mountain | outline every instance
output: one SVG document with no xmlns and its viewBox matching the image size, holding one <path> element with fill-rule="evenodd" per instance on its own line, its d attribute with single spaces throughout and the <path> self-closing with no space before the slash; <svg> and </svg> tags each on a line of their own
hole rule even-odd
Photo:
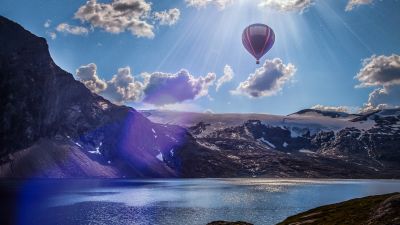
<svg viewBox="0 0 400 225">
<path fill-rule="evenodd" d="M 173 156 L 169 156 L 160 161 L 157 156 L 174 147 L 184 145 L 188 134 L 184 129 L 176 126 L 168 126 L 152 123 L 135 110 L 124 106 L 116 106 L 105 99 L 91 92 L 81 83 L 75 80 L 73 76 L 59 68 L 51 58 L 45 39 L 36 36 L 27 31 L 22 27 L 4 17 L 0 17 L 0 72 L 1 76 L 0 87 L 1 122 L 0 127 L 0 176 L 5 177 L 160 177 L 174 177 L 178 175 L 172 162 Z"/>
<path fill-rule="evenodd" d="M 379 111 L 366 115 L 334 114 L 321 111 L 303 111 L 287 116 L 280 116 L 261 114 L 223 114 L 189 113 L 166 111 L 138 111 L 126 106 L 118 106 L 91 92 L 71 75 L 57 66 L 51 58 L 45 39 L 36 36 L 14 22 L 0 16 L 0 103 L 2 107 L 0 129 L 0 177 L 25 178 L 75 178 L 98 177 L 108 178 L 165 177 L 307 177 L 330 178 L 400 178 L 400 141 L 399 126 L 400 114 L 398 109 Z"/>
</svg>

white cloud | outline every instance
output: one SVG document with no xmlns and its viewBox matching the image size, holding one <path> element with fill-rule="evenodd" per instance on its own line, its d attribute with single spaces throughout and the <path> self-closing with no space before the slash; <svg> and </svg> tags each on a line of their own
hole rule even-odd
<svg viewBox="0 0 400 225">
<path fill-rule="evenodd" d="M 208 90 L 210 86 L 212 86 L 217 76 L 213 73 L 209 73 L 205 76 L 195 77 L 186 70 L 182 69 L 177 74 L 173 74 L 158 72 L 153 73 L 144 75 L 145 79 L 144 97 L 143 102 L 148 103 L 155 105 L 161 105 L 172 104 L 194 99 L 204 96 L 208 95 Z"/>
<path fill-rule="evenodd" d="M 136 80 L 132 74 L 130 67 L 119 68 L 117 73 L 110 80 L 105 81 L 98 76 L 96 64 L 92 63 L 79 67 L 76 71 L 76 77 L 90 90 L 95 93 L 99 94 L 115 103 L 121 104 L 129 102 L 141 102 L 158 106 L 173 107 L 177 107 L 176 104 L 181 103 L 187 100 L 191 100 L 208 95 L 209 86 L 212 86 L 216 78 L 215 73 L 209 73 L 205 76 L 195 77 L 186 70 L 182 69 L 177 74 L 172 74 L 159 72 L 142 74 L 143 81 Z"/>
<path fill-rule="evenodd" d="M 234 76 L 234 73 L 232 69 L 229 65 L 225 65 L 224 70 L 224 74 L 217 80 L 216 85 L 216 91 L 220 90 L 219 89 L 223 84 L 228 82 L 232 80 Z"/>
<path fill-rule="evenodd" d="M 264 7 L 271 8 L 275 10 L 286 12 L 293 11 L 298 11 L 302 12 L 313 4 L 314 0 L 261 0 L 259 4 L 260 7 Z"/>
<path fill-rule="evenodd" d="M 75 18 L 79 19 L 83 22 L 88 22 L 92 26 L 96 28 L 101 28 L 110 33 L 119 33 L 124 32 L 127 30 L 137 37 L 143 37 L 152 38 L 154 37 L 153 26 L 147 20 L 151 12 L 151 3 L 149 3 L 144 0 L 114 0 L 110 3 L 98 3 L 97 0 L 90 0 L 81 6 L 75 14 Z"/>
<path fill-rule="evenodd" d="M 137 101 L 142 97 L 143 84 L 140 82 L 135 80 L 131 73 L 130 67 L 119 68 L 117 73 L 110 80 L 106 81 L 100 78 L 97 72 L 97 67 L 95 63 L 91 63 L 80 67 L 76 70 L 76 77 L 90 90 L 95 93 L 100 94 L 107 98 L 115 103 L 121 104 L 125 102 L 133 101 Z"/>
<path fill-rule="evenodd" d="M 107 88 L 107 84 L 104 80 L 100 79 L 97 73 L 97 68 L 96 64 L 92 63 L 90 63 L 90 64 L 79 67 L 76 71 L 76 76 L 78 79 L 80 81 L 90 90 L 95 93 L 99 93 L 103 91 Z"/>
<path fill-rule="evenodd" d="M 49 28 L 51 24 L 52 21 L 49 19 L 48 20 L 47 19 L 43 25 L 45 28 Z"/>
<path fill-rule="evenodd" d="M 119 103 L 139 101 L 141 98 L 143 93 L 142 92 L 144 87 L 142 82 L 136 81 L 131 72 L 130 67 L 125 67 L 123 68 L 119 68 L 117 74 L 114 75 L 111 80 L 107 81 L 107 87 L 102 94 L 106 97 L 110 99 L 114 102 Z"/>
<path fill-rule="evenodd" d="M 53 40 L 57 38 L 57 34 L 54 32 L 52 32 L 46 31 L 46 34 Z"/>
<path fill-rule="evenodd" d="M 235 0 L 185 0 L 187 6 L 191 7 L 200 8 L 204 8 L 208 6 L 209 5 L 213 5 L 217 7 L 218 9 L 222 10 L 226 8 L 227 6 L 232 4 Z"/>
<path fill-rule="evenodd" d="M 349 113 L 348 112 L 350 111 L 349 107 L 345 106 L 328 106 L 320 105 L 316 105 L 310 108 L 313 109 L 324 111 L 339 112 Z"/>
<path fill-rule="evenodd" d="M 56 39 L 57 35 L 54 31 L 48 31 L 47 29 L 46 34 L 47 35 L 53 40 Z M 43 25 L 45 28 L 49 28 L 51 25 L 52 21 L 49 19 L 47 19 Z"/>
<path fill-rule="evenodd" d="M 56 28 L 57 31 L 59 32 L 71 34 L 76 35 L 87 35 L 89 31 L 88 30 L 87 28 L 80 26 L 68 25 L 70 24 L 64 23 L 60 23 Z"/>
<path fill-rule="evenodd" d="M 296 67 L 292 64 L 283 65 L 282 59 L 276 58 L 272 60 L 267 60 L 261 68 L 256 69 L 255 74 L 250 74 L 246 81 L 240 83 L 236 90 L 232 91 L 232 94 L 240 94 L 255 98 L 259 97 L 270 96 L 277 94 L 283 87 L 285 83 L 291 79 L 294 75 L 296 71 Z"/>
<path fill-rule="evenodd" d="M 400 107 L 400 86 L 387 86 L 389 87 L 385 87 L 376 89 L 369 94 L 368 102 L 364 104 L 363 108 L 360 110 L 363 112 L 367 112 L 381 109 L 394 108 Z"/>
<path fill-rule="evenodd" d="M 374 0 L 349 0 L 346 6 L 345 11 L 350 11 L 354 9 L 354 8 L 359 6 L 364 5 L 372 4 Z"/>
<path fill-rule="evenodd" d="M 378 56 L 374 55 L 368 58 L 363 60 L 362 68 L 355 77 L 360 83 L 355 87 L 359 88 L 374 87 L 376 88 L 369 94 L 368 100 L 359 110 L 359 112 L 363 113 L 383 109 L 400 107 L 400 56 L 395 54 L 388 56 L 382 55 Z M 319 108 L 323 109 L 325 106 L 318 105 L 314 108 Z M 350 109 L 350 107 L 346 107 L 344 108 Z"/>
<path fill-rule="evenodd" d="M 400 106 L 400 56 L 394 54 L 390 56 L 381 55 L 379 56 L 373 55 L 363 61 L 363 66 L 355 78 L 361 83 L 355 87 L 378 87 L 370 93 L 367 103 L 365 103 L 361 111 L 364 112 L 386 108 L 392 108 Z"/>
<path fill-rule="evenodd" d="M 176 8 L 172 8 L 174 9 L 171 9 L 159 12 L 155 12 L 154 15 L 154 19 L 159 21 L 159 24 L 162 25 L 168 25 L 170 26 L 176 24 L 180 17 L 180 10 Z"/>
<path fill-rule="evenodd" d="M 374 55 L 369 58 L 365 59 L 363 63 L 363 67 L 356 76 L 355 78 L 359 80 L 360 84 L 356 86 L 359 87 L 384 86 L 396 85 L 400 84 L 400 56 L 394 54 L 390 56 L 386 56 L 382 55 L 378 56 Z"/>
</svg>

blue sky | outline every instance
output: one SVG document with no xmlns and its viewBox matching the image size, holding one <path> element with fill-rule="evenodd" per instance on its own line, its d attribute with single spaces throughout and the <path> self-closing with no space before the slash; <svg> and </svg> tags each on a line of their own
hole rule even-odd
<svg viewBox="0 0 400 225">
<path fill-rule="evenodd" d="M 399 60 L 390 56 L 400 54 L 400 1 L 374 1 L 370 4 L 360 5 L 349 11 L 345 10 L 348 0 L 327 0 L 303 1 L 312 3 L 300 9 L 279 9 L 275 6 L 260 6 L 261 0 L 231 0 L 223 9 L 212 2 L 202 8 L 190 6 L 188 1 L 182 0 L 130 0 L 151 3 L 151 10 L 144 20 L 153 26 L 154 38 L 138 37 L 128 31 L 113 33 L 91 23 L 74 18 L 75 12 L 87 2 L 84 1 L 35 0 L 2 0 L 0 4 L 0 14 L 16 21 L 35 34 L 47 38 L 52 57 L 61 68 L 75 75 L 78 68 L 92 63 L 96 65 L 98 77 L 106 82 L 121 68 L 131 67 L 129 72 L 138 83 L 137 89 L 143 88 L 143 96 L 118 102 L 138 108 L 165 108 L 192 111 L 203 111 L 209 109 L 215 112 L 250 112 L 280 114 L 287 114 L 317 105 L 330 106 L 346 106 L 352 109 L 361 108 L 369 102 L 369 95 L 375 90 L 395 87 L 399 78 L 396 74 L 391 85 L 379 83 L 372 85 L 364 85 L 362 80 L 354 78 L 364 66 L 361 61 L 374 55 L 385 57 L 381 60 Z M 275 32 L 276 36 L 275 46 L 260 60 L 271 62 L 275 58 L 279 58 L 284 66 L 291 64 L 296 68 L 292 75 L 267 96 L 253 97 L 233 91 L 262 65 L 257 65 L 251 55 L 247 53 L 241 42 L 241 33 L 246 26 L 256 22 L 268 24 Z M 194 93 L 195 97 L 166 106 L 142 101 L 147 96 L 155 93 L 150 91 L 142 74 L 146 73 L 151 84 L 154 72 L 159 72 L 168 76 L 176 75 L 182 69 L 186 69 L 193 80 L 203 77 L 205 81 L 196 80 L 205 92 Z M 178 9 L 180 13 L 179 18 L 172 25 L 163 25 L 153 17 L 155 12 L 167 11 L 174 8 Z M 65 31 L 57 31 L 57 26 L 62 23 L 87 28 L 87 34 L 72 34 Z M 224 73 L 225 64 L 229 66 L 234 72 L 233 79 L 225 83 L 216 92 L 215 83 Z M 214 86 L 206 80 L 208 73 L 215 73 Z M 390 99 L 392 106 L 399 103 L 392 98 L 400 98 L 397 94 Z M 107 97 L 111 97 L 110 91 L 99 92 Z M 98 1 L 96 3 L 111 4 L 111 0 Z M 51 21 L 48 27 L 43 26 L 47 20 Z M 381 74 L 367 74 L 364 76 L 377 76 Z M 285 0 L 272 0 L 279 4 Z M 50 33 L 56 34 L 56 38 L 52 39 Z M 380 61 L 371 59 L 370 64 Z M 360 83 L 363 88 L 356 88 Z"/>
</svg>

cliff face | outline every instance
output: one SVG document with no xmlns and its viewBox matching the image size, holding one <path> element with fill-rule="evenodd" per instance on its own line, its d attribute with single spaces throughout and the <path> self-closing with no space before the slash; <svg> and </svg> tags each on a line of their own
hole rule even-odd
<svg viewBox="0 0 400 225">
<path fill-rule="evenodd" d="M 81 83 L 75 80 L 72 75 L 59 68 L 51 59 L 45 39 L 36 36 L 27 31 L 17 24 L 0 16 L 0 72 L 1 76 L 0 87 L 0 106 L 2 104 L 0 130 L 0 163 L 2 168 L 8 168 L 1 171 L 3 176 L 42 176 L 41 167 L 48 168 L 55 160 L 60 167 L 74 160 L 77 167 L 72 170 L 79 170 L 83 173 L 73 172 L 69 173 L 70 167 L 66 167 L 66 176 L 79 174 L 84 177 L 88 174 L 98 176 L 104 175 L 96 173 L 95 169 L 88 168 L 91 164 L 84 163 L 73 157 L 68 157 L 76 150 L 83 152 L 83 156 L 91 159 L 114 171 L 112 176 L 143 176 L 162 177 L 177 176 L 173 169 L 174 163 L 167 164 L 155 157 L 176 146 L 183 144 L 187 134 L 184 130 L 176 126 L 162 126 L 151 122 L 133 109 L 125 106 L 117 106 L 97 95 L 92 93 Z M 21 154 L 21 151 L 36 151 L 40 149 L 37 154 L 43 154 L 43 158 L 37 156 L 34 160 L 26 158 L 28 154 Z M 65 156 L 50 160 L 45 157 L 53 149 L 60 149 L 53 154 L 59 153 Z M 167 162 L 172 157 L 164 157 Z M 82 172 L 88 170 L 92 172 Z"/>
</svg>

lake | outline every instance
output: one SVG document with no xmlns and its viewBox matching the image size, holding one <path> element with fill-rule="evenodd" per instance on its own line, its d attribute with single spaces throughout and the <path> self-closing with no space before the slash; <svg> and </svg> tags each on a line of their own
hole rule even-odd
<svg viewBox="0 0 400 225">
<path fill-rule="evenodd" d="M 357 180 L 283 179 L 190 179 L 184 180 L 152 179 L 150 180 L 5 180 L 0 181 L 0 187 L 2 200 L 0 217 L 8 217 L 8 222 L 24 225 L 47 224 L 70 225 L 74 224 L 151 225 L 157 224 L 168 225 L 204 225 L 214 220 L 245 221 L 260 225 L 276 224 L 291 215 L 319 206 L 338 202 L 354 198 L 400 191 L 400 180 Z"/>
</svg>

